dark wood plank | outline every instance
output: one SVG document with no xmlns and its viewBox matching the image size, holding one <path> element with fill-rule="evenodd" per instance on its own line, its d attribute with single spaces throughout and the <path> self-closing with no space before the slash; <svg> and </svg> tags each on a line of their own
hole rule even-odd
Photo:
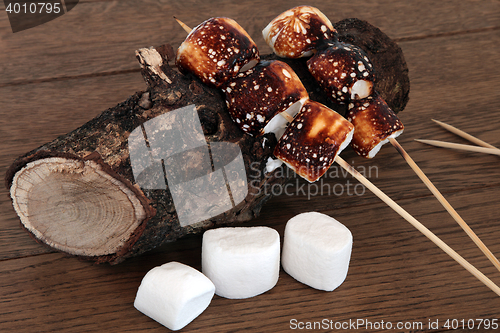
<svg viewBox="0 0 500 333">
<path fill-rule="evenodd" d="M 323 183 L 344 193 L 314 194 L 301 179 L 292 179 L 291 195 L 281 194 L 265 205 L 259 218 L 246 224 L 272 226 L 282 235 L 287 219 L 306 210 L 315 210 L 329 214 L 348 226 L 355 237 L 350 271 L 346 282 L 333 293 L 319 292 L 301 284 L 282 271 L 277 286 L 267 293 L 247 300 L 228 300 L 216 296 L 207 310 L 183 331 L 238 331 L 245 329 L 262 332 L 289 331 L 291 319 L 311 322 L 326 319 L 338 324 L 362 318 L 375 322 L 423 322 L 423 331 L 429 331 L 428 322 L 438 320 L 441 325 L 448 319 L 498 318 L 499 298 L 368 191 L 360 195 L 346 193 L 348 186 L 353 190 L 356 182 L 334 166 Z M 0 17 L 0 102 L 0 170 L 2 174 L 15 157 L 75 128 L 144 87 L 133 52 L 136 48 L 167 43 L 180 44 L 185 34 L 171 18 L 175 14 L 192 26 L 211 16 L 228 16 L 237 20 L 255 39 L 262 53 L 270 52 L 259 34 L 264 25 L 278 13 L 302 2 L 232 2 L 224 0 L 205 2 L 188 0 L 179 2 L 125 1 L 82 1 L 68 14 L 45 25 L 16 34 L 11 34 L 6 15 Z M 400 116 L 406 127 L 400 142 L 473 229 L 496 255 L 500 253 L 497 210 L 500 179 L 497 157 L 428 147 L 412 140 L 418 138 L 465 142 L 430 122 L 431 117 L 447 122 L 500 147 L 498 104 L 500 2 L 491 0 L 458 2 L 449 0 L 439 2 L 349 1 L 331 2 L 322 0 L 309 2 L 322 10 L 334 21 L 350 17 L 366 19 L 400 42 L 408 62 L 412 87 L 409 105 Z M 201 235 L 190 236 L 117 266 L 97 266 L 55 253 L 36 243 L 21 229 L 5 189 L 0 187 L 0 330 L 20 332 L 145 331 L 164 332 L 165 328 L 133 309 L 135 293 L 144 274 L 153 267 L 172 260 L 179 261 L 200 269 Z M 496 283 L 500 285 L 500 275 L 451 218 L 393 149 L 388 145 L 372 160 L 361 159 L 348 149 L 342 156 L 356 167 L 372 171 L 370 179 Z"/>
<path fill-rule="evenodd" d="M 117 75 L 61 80 L 29 85 L 14 85 L 0 88 L 0 116 L 2 117 L 0 137 L 2 144 L 2 154 L 7 149 L 17 154 L 26 148 L 32 149 L 62 134 L 69 132 L 85 123 L 105 110 L 125 100 L 131 95 L 147 88 L 139 72 Z M 26 130 L 30 130 L 30 135 L 26 135 Z"/>
<path fill-rule="evenodd" d="M 325 318 L 337 322 L 361 319 L 377 322 L 413 321 L 427 323 L 438 319 L 442 323 L 449 318 L 493 318 L 498 315 L 499 298 L 440 250 L 382 203 L 365 206 L 362 210 L 342 209 L 325 211 L 349 227 L 353 233 L 354 247 L 347 280 L 334 292 L 317 291 L 299 283 L 282 271 L 277 286 L 267 293 L 246 300 L 230 300 L 215 296 L 209 308 L 187 327 L 185 331 L 229 331 L 247 329 L 260 332 L 283 331 L 290 328 L 290 320 L 307 321 L 320 321 Z M 140 258 L 136 258 L 117 266 L 95 265 L 58 254 L 50 254 L 4 261 L 0 268 L 0 329 L 22 331 L 27 328 L 38 331 L 93 331 L 97 330 L 122 331 L 160 330 L 165 328 L 133 309 L 133 302 L 138 285 L 146 272 L 153 267 L 169 261 L 178 261 L 201 269 L 201 236 L 193 236 L 165 246 Z M 454 222 L 449 219 L 433 198 L 401 200 L 401 204 L 492 279 L 499 281 L 500 275 Z M 500 247 L 495 236 L 497 217 L 492 213 L 497 205 L 495 195 L 500 189 L 496 187 L 452 196 L 459 210 L 467 211 L 472 226 L 494 252 L 500 252 Z M 256 223 L 270 225 L 282 234 L 288 216 L 284 215 L 271 221 L 262 218 Z"/>
<path fill-rule="evenodd" d="M 261 36 L 261 31 L 271 19 L 283 11 L 303 2 L 297 0 L 280 2 L 258 1 L 232 3 L 226 0 L 210 1 L 167 2 L 133 1 L 117 1 L 81 2 L 67 14 L 46 24 L 15 34 L 11 32 L 6 14 L 0 20 L 0 45 L 3 50 L 9 50 L 0 54 L 0 86 L 11 83 L 96 73 L 129 70 L 137 68 L 134 50 L 141 47 L 169 43 L 176 47 L 184 40 L 185 33 L 172 18 L 173 14 L 184 20 L 188 25 L 194 26 L 212 16 L 226 16 L 234 18 L 249 32 L 263 54 L 271 52 Z M 350 17 L 357 17 L 369 21 L 393 38 L 421 37 L 438 33 L 462 33 L 470 30 L 498 28 L 500 20 L 500 4 L 495 1 L 463 1 L 459 3 L 452 0 L 437 2 L 428 0 L 417 2 L 394 2 L 389 0 L 373 3 L 362 1 L 348 1 L 332 3 L 325 0 L 307 2 L 321 9 L 333 22 Z"/>
<path fill-rule="evenodd" d="M 462 142 L 453 135 L 442 130 L 431 122 L 431 117 L 450 122 L 494 144 L 499 144 L 498 137 L 500 119 L 495 112 L 496 86 L 483 81 L 485 76 L 496 77 L 498 70 L 499 35 L 492 32 L 474 33 L 465 45 L 461 36 L 401 42 L 409 65 L 412 82 L 410 103 L 400 116 L 406 127 L 405 133 L 398 139 L 428 176 L 445 195 L 450 192 L 492 185 L 500 183 L 500 171 L 496 166 L 497 157 L 429 147 L 413 141 L 414 138 L 431 138 Z M 16 157 L 62 134 L 72 130 L 107 108 L 126 99 L 130 95 L 145 87 L 138 72 L 128 74 L 82 79 L 63 80 L 25 86 L 21 85 L 0 88 L 0 113 L 5 124 L 0 135 L 0 170 L 4 174 L 6 169 Z M 320 210 L 330 206 L 339 207 L 358 206 L 379 201 L 369 193 L 360 197 L 352 194 L 357 183 L 335 164 L 325 177 L 318 183 L 311 185 L 296 176 L 287 188 L 287 193 L 270 190 L 273 194 L 281 194 L 277 201 L 285 208 L 301 207 L 304 200 Z M 393 148 L 387 145 L 373 160 L 364 160 L 349 150 L 343 154 L 344 158 L 359 170 L 364 171 L 373 182 L 394 199 L 411 197 L 430 196 L 429 192 Z M 38 253 L 42 249 L 37 245 L 31 246 L 32 242 L 19 227 L 18 219 L 7 200 L 0 205 L 7 222 L 0 225 L 0 237 L 7 240 L 0 245 L 1 258 L 8 258 L 25 252 L 25 247 Z M 13 234 L 19 236 L 21 248 L 11 246 Z M 479 100 L 472 91 L 481 91 L 484 97 Z M 448 50 L 453 50 L 453 66 L 449 65 L 450 57 Z M 0 195 L 7 199 L 7 191 L 1 188 Z M 8 120 L 9 113 L 15 115 L 14 120 Z M 431 89 L 434 84 L 444 89 Z M 357 189 L 360 194 L 363 188 L 358 185 Z M 29 127 L 30 135 L 24 135 Z M 479 58 L 483 61 L 468 61 Z M 483 64 L 492 64 L 491 69 Z"/>
</svg>

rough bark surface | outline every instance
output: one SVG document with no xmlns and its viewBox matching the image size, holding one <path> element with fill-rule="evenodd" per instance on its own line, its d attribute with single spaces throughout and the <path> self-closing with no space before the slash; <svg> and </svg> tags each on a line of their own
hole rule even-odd
<svg viewBox="0 0 500 333">
<path fill-rule="evenodd" d="M 101 165 L 103 170 L 130 188 L 144 206 L 146 216 L 134 233 L 115 254 L 79 257 L 100 262 L 118 263 L 188 234 L 201 232 L 207 229 L 251 220 L 258 215 L 264 203 L 270 198 L 270 194 L 261 190 L 266 186 L 283 185 L 287 180 L 279 170 L 268 175 L 264 170 L 268 159 L 272 154 L 276 140 L 272 134 L 257 137 L 246 135 L 234 125 L 227 112 L 223 96 L 220 91 L 205 86 L 197 79 L 189 75 L 184 76 L 171 67 L 174 52 L 168 44 L 151 50 L 153 55 L 161 56 L 153 66 L 145 60 L 145 55 L 138 52 L 138 57 L 147 86 L 147 90 L 136 93 L 123 102 L 107 110 L 79 128 L 19 157 L 8 170 L 6 176 L 6 186 L 10 189 L 15 174 L 30 162 L 49 157 L 60 157 L 79 160 L 92 160 Z M 241 151 L 249 179 L 248 194 L 243 201 L 224 213 L 195 224 L 187 226 L 180 225 L 174 204 L 168 190 L 140 188 L 134 179 L 128 144 L 129 134 L 149 120 L 174 110 L 191 104 L 195 105 L 207 143 L 228 142 L 237 144 Z M 398 46 L 379 30 L 365 22 L 353 19 L 337 23 L 336 27 L 344 41 L 360 46 L 369 54 L 377 72 L 377 89 L 394 111 L 401 111 L 407 103 L 409 88 L 408 71 L 401 51 Z M 311 98 L 327 105 L 345 115 L 345 106 L 334 104 L 328 100 L 307 70 L 305 59 L 291 60 L 280 59 L 285 61 L 294 69 L 305 85 Z M 274 59 L 276 55 L 267 55 L 263 59 Z M 196 169 L 196 165 L 190 167 Z"/>
<path fill-rule="evenodd" d="M 363 49 L 367 54 L 375 69 L 376 82 L 375 83 L 375 88 L 393 111 L 397 113 L 403 110 L 408 102 L 409 98 L 410 85 L 408 73 L 408 68 L 402 51 L 400 47 L 378 28 L 365 21 L 354 18 L 350 18 L 335 23 L 334 26 L 339 33 L 339 40 L 346 43 L 353 44 Z"/>
</svg>

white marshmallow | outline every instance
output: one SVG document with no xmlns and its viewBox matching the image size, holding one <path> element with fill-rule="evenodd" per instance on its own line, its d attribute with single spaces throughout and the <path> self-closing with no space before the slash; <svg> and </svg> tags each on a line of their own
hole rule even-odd
<svg viewBox="0 0 500 333">
<path fill-rule="evenodd" d="M 206 231 L 203 236 L 202 247 L 202 271 L 216 286 L 216 294 L 225 298 L 240 299 L 256 296 L 273 288 L 278 281 L 280 265 L 280 238 L 277 231 L 268 227 L 226 227 Z"/>
<path fill-rule="evenodd" d="M 296 280 L 316 289 L 328 291 L 332 291 L 343 283 L 347 275 L 352 248 L 353 239 L 350 230 L 342 224 L 330 216 L 316 212 L 309 212 L 300 214 L 290 219 L 286 224 L 284 236 L 281 262 L 284 270 Z"/>
<path fill-rule="evenodd" d="M 170 262 L 152 269 L 145 275 L 140 285 L 135 299 L 134 306 L 139 311 L 172 330 L 179 330 L 188 324 L 203 312 L 209 305 L 214 295 L 215 290 L 215 286 L 207 277 L 197 270 L 189 266 L 176 262 Z"/>
<path fill-rule="evenodd" d="M 265 173 L 270 173 L 272 172 L 283 164 L 283 163 L 281 160 L 277 159 L 273 159 L 270 157 L 269 156 L 265 169 Z"/>
</svg>

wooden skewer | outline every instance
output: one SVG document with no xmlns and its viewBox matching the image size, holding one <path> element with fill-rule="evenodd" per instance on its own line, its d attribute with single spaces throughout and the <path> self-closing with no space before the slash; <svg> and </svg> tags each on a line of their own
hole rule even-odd
<svg viewBox="0 0 500 333">
<path fill-rule="evenodd" d="M 174 18 L 188 34 L 190 33 L 192 29 L 184 23 L 178 19 L 174 16 L 173 18 Z"/>
<path fill-rule="evenodd" d="M 445 142 L 443 141 L 433 140 L 429 140 L 415 139 L 415 141 L 439 147 L 455 149 L 467 151 L 483 153 L 489 154 L 498 155 L 500 156 L 500 149 L 494 148 L 490 148 L 474 146 L 462 144 Z"/>
<path fill-rule="evenodd" d="M 444 197 L 428 178 L 399 143 L 395 138 L 390 138 L 391 143 L 428 188 L 448 212 L 462 228 L 467 234 L 488 258 L 500 272 L 500 262 L 468 225 L 455 210 Z"/>
<path fill-rule="evenodd" d="M 284 111 L 280 113 L 279 114 L 279 115 L 286 119 L 290 124 L 294 119 L 292 116 L 285 111 Z"/>
<path fill-rule="evenodd" d="M 383 192 L 374 185 L 367 179 L 338 155 L 335 160 L 337 163 L 365 186 L 390 207 L 411 224 L 463 267 L 498 295 L 500 296 L 500 288 L 493 282 L 456 252 L 433 233 L 407 212 Z"/>
<path fill-rule="evenodd" d="M 447 130 L 480 146 L 489 148 L 498 149 L 498 148 L 473 136 L 453 126 L 437 120 L 433 119 L 431 120 L 435 122 Z"/>
</svg>

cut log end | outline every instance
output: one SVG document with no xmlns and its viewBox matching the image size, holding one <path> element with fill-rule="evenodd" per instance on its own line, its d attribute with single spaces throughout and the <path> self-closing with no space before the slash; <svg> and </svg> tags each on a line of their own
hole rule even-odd
<svg viewBox="0 0 500 333">
<path fill-rule="evenodd" d="M 78 256 L 93 257 L 114 255 L 126 246 L 147 215 L 140 201 L 132 190 L 119 180 L 113 177 L 102 169 L 101 165 L 91 160 L 79 160 L 57 157 L 51 157 L 30 162 L 15 174 L 11 188 L 11 196 L 14 207 L 26 229 L 31 232 L 36 239 L 56 249 Z"/>
</svg>

